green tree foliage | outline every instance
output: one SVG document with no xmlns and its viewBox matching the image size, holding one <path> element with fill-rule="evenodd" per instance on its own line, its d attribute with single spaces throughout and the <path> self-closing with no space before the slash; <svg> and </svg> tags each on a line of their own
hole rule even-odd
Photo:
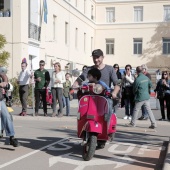
<svg viewBox="0 0 170 170">
<path fill-rule="evenodd" d="M 8 62 L 7 62 L 10 56 L 9 52 L 5 51 L 3 50 L 5 49 L 3 49 L 5 45 L 7 42 L 6 43 L 6 38 L 2 35 L 0 33 L 0 66 L 8 66 Z"/>
<path fill-rule="evenodd" d="M 14 78 L 10 79 L 10 82 L 13 86 L 13 92 L 12 93 L 13 97 L 13 101 L 14 105 L 21 105 L 21 103 L 19 97 L 19 86 L 17 82 L 19 80 L 17 78 Z M 30 84 L 29 88 L 29 92 L 28 95 L 27 104 L 30 106 L 32 106 L 32 88 Z"/>
</svg>

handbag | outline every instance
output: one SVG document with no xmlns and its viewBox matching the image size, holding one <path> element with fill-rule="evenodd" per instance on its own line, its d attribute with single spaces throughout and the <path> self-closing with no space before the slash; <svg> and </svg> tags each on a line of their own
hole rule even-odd
<svg viewBox="0 0 170 170">
<path fill-rule="evenodd" d="M 69 100 L 72 101 L 73 99 L 73 95 L 69 93 Z"/>
<path fill-rule="evenodd" d="M 165 96 L 165 91 L 160 91 L 158 92 L 157 93 L 157 98 L 159 99 L 163 99 Z"/>
<path fill-rule="evenodd" d="M 49 94 L 48 89 L 46 89 L 46 102 L 50 104 L 52 104 L 52 94 Z"/>
<path fill-rule="evenodd" d="M 125 87 L 124 90 L 124 94 L 125 96 L 129 96 L 133 95 L 133 91 L 132 87 Z"/>
</svg>

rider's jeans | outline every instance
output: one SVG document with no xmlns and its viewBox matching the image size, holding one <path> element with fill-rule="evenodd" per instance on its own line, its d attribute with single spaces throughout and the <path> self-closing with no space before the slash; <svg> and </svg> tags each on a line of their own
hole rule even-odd
<svg viewBox="0 0 170 170">
<path fill-rule="evenodd" d="M 107 98 L 108 104 L 109 106 L 108 107 L 110 116 L 113 112 L 113 100 L 109 98 Z"/>
<path fill-rule="evenodd" d="M 1 120 L 2 126 L 6 133 L 6 136 L 14 136 L 15 132 L 14 133 L 14 128 L 12 118 L 8 111 L 4 101 L 1 101 Z"/>
</svg>

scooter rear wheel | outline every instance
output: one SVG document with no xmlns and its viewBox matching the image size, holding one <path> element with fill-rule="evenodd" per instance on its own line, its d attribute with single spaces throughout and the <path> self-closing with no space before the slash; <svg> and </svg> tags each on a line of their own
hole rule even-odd
<svg viewBox="0 0 170 170">
<path fill-rule="evenodd" d="M 94 156 L 96 148 L 97 140 L 97 136 L 94 134 L 90 135 L 90 136 L 87 143 L 83 146 L 83 152 L 82 156 L 85 161 L 89 161 Z"/>
</svg>

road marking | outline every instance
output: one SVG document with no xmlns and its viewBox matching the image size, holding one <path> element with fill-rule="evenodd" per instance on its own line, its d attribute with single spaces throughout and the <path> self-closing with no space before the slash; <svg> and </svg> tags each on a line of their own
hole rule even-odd
<svg viewBox="0 0 170 170">
<path fill-rule="evenodd" d="M 61 142 L 65 140 L 68 140 L 70 138 L 66 138 L 62 139 L 51 144 L 45 146 L 37 150 L 31 152 L 22 156 L 12 160 L 1 165 L 0 164 L 0 169 L 10 165 L 23 159 L 28 157 L 41 151 L 56 144 Z"/>
<path fill-rule="evenodd" d="M 108 150 L 109 152 L 113 152 L 115 155 L 115 153 L 118 154 L 125 154 L 129 153 L 133 151 L 136 145 L 137 144 L 125 143 L 127 144 L 121 143 L 117 143 L 119 144 L 113 144 Z M 125 145 L 130 146 L 126 149 L 128 150 L 116 150 L 117 147 L 121 145 Z"/>
<path fill-rule="evenodd" d="M 144 154 L 145 150 L 146 151 L 148 152 L 149 151 L 155 152 L 153 151 L 164 151 L 166 149 L 165 146 L 156 147 L 155 149 L 151 149 L 150 150 L 151 146 L 147 145 L 142 145 L 137 154 Z M 154 147 L 152 147 L 152 148 L 153 148 Z"/>
<path fill-rule="evenodd" d="M 57 144 L 63 147 L 58 147 L 52 146 L 47 148 L 47 150 L 60 151 L 68 150 L 72 148 L 72 146 L 66 144 L 69 144 L 80 145 L 81 142 L 79 141 L 74 140 L 70 141 L 66 140 L 67 141 L 62 142 L 64 141 L 57 143 Z"/>
<path fill-rule="evenodd" d="M 66 163 L 74 165 L 78 165 L 77 166 L 74 170 L 82 170 L 86 167 L 91 166 L 108 165 L 117 165 L 114 168 L 114 169 L 119 168 L 125 166 L 134 162 L 135 160 L 132 159 L 126 155 L 123 157 L 114 156 L 110 158 L 102 159 L 93 158 L 92 160 L 88 161 L 84 161 L 81 157 L 77 157 L 72 154 L 74 153 L 67 153 L 69 154 L 59 155 L 61 156 L 56 156 L 49 158 L 49 167 L 51 167 L 57 163 L 59 162 Z"/>
</svg>

